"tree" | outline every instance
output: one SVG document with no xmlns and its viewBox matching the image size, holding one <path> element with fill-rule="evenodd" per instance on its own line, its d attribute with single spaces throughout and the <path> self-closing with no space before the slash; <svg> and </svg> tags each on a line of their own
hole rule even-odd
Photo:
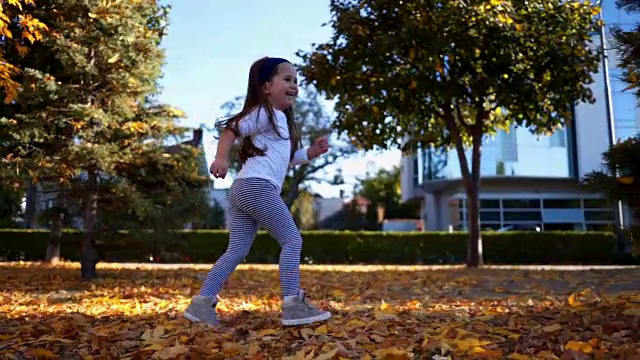
<svg viewBox="0 0 640 360">
<path fill-rule="evenodd" d="M 41 40 L 48 29 L 46 25 L 35 18 L 29 13 L 36 5 L 34 0 L 9 0 L 0 2 L 0 90 L 3 94 L 4 104 L 10 104 L 15 98 L 18 92 L 19 87 L 19 83 L 15 78 L 21 74 L 22 70 L 20 65 L 7 59 L 7 53 L 14 51 L 23 56 L 29 52 L 29 46 L 37 41 Z"/>
<path fill-rule="evenodd" d="M 334 164 L 341 158 L 348 157 L 357 151 L 355 147 L 342 141 L 339 137 L 331 136 L 331 120 L 320 103 L 318 94 L 312 87 L 306 87 L 301 90 L 301 95 L 296 101 L 295 106 L 296 121 L 301 133 L 303 146 L 310 146 L 315 139 L 324 135 L 328 135 L 332 138 L 330 151 L 318 159 L 308 164 L 296 166 L 291 168 L 283 186 L 283 198 L 286 205 L 290 208 L 295 200 L 300 196 L 301 192 L 308 190 L 307 186 L 311 181 L 319 182 L 332 181 L 322 176 L 322 172 Z M 229 115 L 235 114 L 242 107 L 243 97 L 236 97 L 235 99 L 222 105 L 222 109 Z M 233 156 L 231 168 L 235 172 L 239 171 L 241 167 L 236 151 L 232 151 Z"/>
<path fill-rule="evenodd" d="M 371 202 L 367 213 L 369 222 L 378 223 L 378 209 L 384 210 L 384 218 L 394 219 L 419 218 L 419 208 L 414 204 L 406 204 L 402 202 L 401 195 L 401 171 L 400 167 L 396 166 L 390 170 L 380 169 L 375 176 L 359 179 L 357 194 L 367 199 Z"/>
<path fill-rule="evenodd" d="M 307 190 L 302 190 L 297 198 L 293 202 L 291 205 L 291 211 L 298 228 L 302 230 L 310 230 L 315 228 L 317 224 L 317 215 L 315 207 L 315 196 Z"/>
<path fill-rule="evenodd" d="M 619 59 L 619 67 L 623 69 L 622 76 L 625 82 L 629 84 L 625 90 L 634 90 L 637 98 L 640 99 L 640 22 L 637 22 L 635 29 L 624 29 L 618 26 L 614 27 L 612 30 L 615 40 Z M 616 0 L 617 7 L 631 13 L 636 13 L 640 14 L 640 0 Z"/>
<path fill-rule="evenodd" d="M 582 181 L 589 187 L 597 191 L 602 192 L 607 195 L 609 199 L 621 201 L 627 204 L 631 207 L 635 221 L 640 223 L 640 136 L 636 136 L 625 140 L 614 145 L 607 151 L 602 154 L 603 169 L 595 170 L 585 175 Z"/>
<path fill-rule="evenodd" d="M 81 272 L 84 279 L 96 278 L 95 266 L 99 258 L 95 246 L 100 197 L 107 192 L 116 197 L 126 197 L 136 217 L 150 216 L 157 204 L 146 189 L 141 189 L 140 179 L 152 179 L 158 188 L 180 186 L 179 177 L 191 178 L 192 172 L 182 155 L 165 152 L 166 139 L 171 138 L 179 139 L 187 129 L 177 126 L 175 119 L 184 116 L 181 112 L 155 100 L 164 54 L 159 45 L 165 34 L 169 8 L 154 1 L 132 2 L 87 2 L 79 0 L 49 0 L 33 12 L 52 32 L 39 44 L 37 53 L 27 59 L 33 66 L 24 70 L 22 90 L 0 121 L 0 134 L 11 134 L 10 138 L 3 136 L 2 155 L 6 164 L 33 177 L 37 181 L 43 181 L 72 191 L 67 192 L 83 196 L 79 201 L 83 209 L 84 235 L 82 251 Z M 181 146 L 188 152 L 188 146 Z"/>
<path fill-rule="evenodd" d="M 528 127 L 537 134 L 550 133 L 570 121 L 574 103 L 595 101 L 587 86 L 593 82 L 592 75 L 598 68 L 598 53 L 589 45 L 590 33 L 596 30 L 598 9 L 586 2 L 549 0 L 513 1 L 411 0 L 398 3 L 379 0 L 331 0 L 333 37 L 326 43 L 315 45 L 310 52 L 298 51 L 303 63 L 300 67 L 305 79 L 330 98 L 337 98 L 335 126 L 348 133 L 352 141 L 365 149 L 393 147 L 409 136 L 424 146 L 453 147 L 457 150 L 469 206 L 469 248 L 467 266 L 474 267 L 483 264 L 479 219 L 480 162 L 483 137 L 515 124 Z M 470 160 L 464 153 L 469 146 L 472 150 Z"/>
<path fill-rule="evenodd" d="M 18 225 L 16 221 L 20 214 L 21 197 L 24 193 L 20 183 L 16 183 L 10 180 L 11 179 L 0 178 L 0 229 L 5 228 L 12 228 Z"/>
</svg>

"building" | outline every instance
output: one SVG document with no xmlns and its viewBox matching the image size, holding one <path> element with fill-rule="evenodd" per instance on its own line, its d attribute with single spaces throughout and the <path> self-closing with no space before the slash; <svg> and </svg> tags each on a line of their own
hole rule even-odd
<svg viewBox="0 0 640 360">
<path fill-rule="evenodd" d="M 501 131 L 495 137 L 484 139 L 481 167 L 480 220 L 482 229 L 498 229 L 515 225 L 538 227 L 542 230 L 599 230 L 614 223 L 614 207 L 602 194 L 589 192 L 578 184 L 583 175 L 601 167 L 601 154 L 608 149 L 612 134 L 617 139 L 625 139 L 640 132 L 640 113 L 633 94 L 621 91 L 626 87 L 619 79 L 620 70 L 616 66 L 617 54 L 609 50 L 608 63 L 614 132 L 609 130 L 605 78 L 601 66 L 591 87 L 597 102 L 593 104 L 580 104 L 575 107 L 574 124 L 548 136 L 537 137 L 524 128 L 513 128 L 508 132 Z M 404 201 L 416 201 L 421 204 L 423 220 L 427 231 L 446 230 L 463 230 L 467 228 L 466 195 L 456 151 L 435 151 L 431 149 L 420 149 L 415 153 L 404 153 L 402 160 L 402 196 Z M 606 0 L 602 6 L 606 24 L 627 27 L 640 20 L 615 8 L 614 0 Z M 594 35 L 595 44 L 600 44 L 600 35 Z"/>
</svg>

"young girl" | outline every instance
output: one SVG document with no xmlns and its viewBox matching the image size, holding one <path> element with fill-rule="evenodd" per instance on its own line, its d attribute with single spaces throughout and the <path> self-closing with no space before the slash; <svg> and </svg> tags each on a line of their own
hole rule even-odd
<svg viewBox="0 0 640 360">
<path fill-rule="evenodd" d="M 229 152 L 237 137 L 243 139 L 239 157 L 243 164 L 229 191 L 229 244 L 227 250 L 218 260 L 208 274 L 198 295 L 194 297 L 183 315 L 193 322 L 202 322 L 214 326 L 219 324 L 216 314 L 217 295 L 227 279 L 237 266 L 248 254 L 259 227 L 265 228 L 281 245 L 279 264 L 280 283 L 283 298 L 282 325 L 301 325 L 329 319 L 332 315 L 327 311 L 319 310 L 305 299 L 304 293 L 300 288 L 300 262 L 302 239 L 291 214 L 280 195 L 282 187 L 289 165 L 297 165 L 306 163 L 328 151 L 328 140 L 323 137 L 318 139 L 308 148 L 299 149 L 300 138 L 295 125 L 292 106 L 298 93 L 296 70 L 288 60 L 266 57 L 255 61 L 250 69 L 246 100 L 240 113 L 216 125 L 222 132 L 218 145 L 216 157 L 209 170 L 217 178 L 225 178 L 229 165 Z"/>
</svg>

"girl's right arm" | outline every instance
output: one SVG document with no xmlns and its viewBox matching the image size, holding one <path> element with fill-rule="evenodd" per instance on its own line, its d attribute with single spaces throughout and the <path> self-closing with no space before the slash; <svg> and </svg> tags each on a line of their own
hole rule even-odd
<svg viewBox="0 0 640 360">
<path fill-rule="evenodd" d="M 220 137 L 218 143 L 216 155 L 216 159 L 219 159 L 228 161 L 231 148 L 235 141 L 237 137 L 236 133 L 231 130 L 225 130 Z"/>
</svg>

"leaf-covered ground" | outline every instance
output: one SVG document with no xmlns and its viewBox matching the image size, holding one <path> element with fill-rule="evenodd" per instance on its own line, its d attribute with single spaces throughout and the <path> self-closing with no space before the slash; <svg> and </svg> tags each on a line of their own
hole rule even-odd
<svg viewBox="0 0 640 360">
<path fill-rule="evenodd" d="M 312 300 L 333 311 L 335 317 L 323 324 L 286 328 L 279 326 L 279 292 L 277 272 L 275 266 L 240 266 L 221 295 L 220 312 L 226 327 L 209 328 L 183 320 L 182 315 L 191 295 L 197 293 L 208 266 L 139 267 L 129 264 L 100 264 L 99 269 L 102 278 L 90 283 L 79 281 L 79 269 L 75 263 L 52 267 L 36 264 L 0 263 L 0 358 L 121 359 L 410 359 L 467 359 L 484 358 L 507 359 L 640 359 L 640 268 L 590 270 L 488 269 L 470 270 L 460 268 L 337 266 L 303 266 L 302 283 Z"/>
</svg>

